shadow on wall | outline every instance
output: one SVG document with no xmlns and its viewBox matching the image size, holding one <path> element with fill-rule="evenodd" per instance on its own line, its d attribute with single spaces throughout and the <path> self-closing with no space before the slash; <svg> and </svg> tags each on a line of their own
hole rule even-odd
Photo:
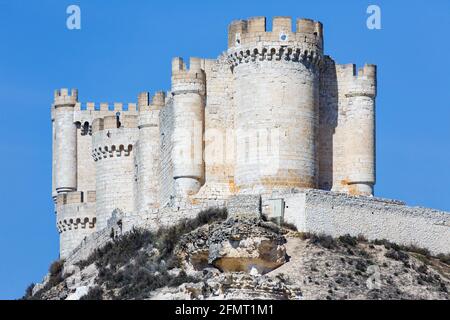
<svg viewBox="0 0 450 320">
<path fill-rule="evenodd" d="M 335 63 L 330 57 L 324 57 L 324 67 L 321 74 L 320 85 L 319 118 L 319 132 L 318 137 L 319 141 L 318 148 L 319 159 L 318 163 L 319 183 L 318 187 L 323 190 L 330 191 L 333 185 L 333 152 L 334 146 L 333 137 L 335 133 L 338 121 L 338 90 L 336 68 Z"/>
</svg>

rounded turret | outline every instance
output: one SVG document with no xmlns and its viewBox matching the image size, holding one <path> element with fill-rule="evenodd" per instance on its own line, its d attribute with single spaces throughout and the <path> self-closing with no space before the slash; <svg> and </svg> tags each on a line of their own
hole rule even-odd
<svg viewBox="0 0 450 320">
<path fill-rule="evenodd" d="M 346 137 L 344 142 L 345 168 L 346 173 L 344 182 L 348 193 L 356 195 L 373 195 L 373 190 L 375 182 L 375 112 L 376 82 L 376 65 L 366 65 L 353 75 L 347 86 L 345 93 L 347 100 L 347 104 L 345 112 L 346 121 L 345 128 L 345 133 Z"/>
<path fill-rule="evenodd" d="M 90 191 L 85 193 L 78 191 L 56 195 L 56 209 L 57 213 L 56 222 L 58 231 L 60 235 L 60 258 L 63 259 L 69 256 L 74 249 L 81 244 L 84 239 L 95 231 L 96 220 L 95 213 L 95 191 Z"/>
<path fill-rule="evenodd" d="M 203 152 L 203 128 L 205 101 L 205 74 L 201 67 L 202 60 L 197 58 L 190 58 L 190 68 L 188 69 L 181 58 L 174 58 L 172 62 L 172 88 L 171 92 L 173 96 L 174 129 L 172 137 L 173 148 L 172 153 L 172 160 L 174 165 L 173 172 L 173 176 L 175 180 L 175 188 L 178 195 L 183 197 L 197 193 L 203 183 L 204 175 Z"/>
<path fill-rule="evenodd" d="M 272 31 L 266 30 L 266 20 L 263 16 L 245 20 L 235 21 L 229 26 L 228 49 L 227 54 L 234 78 L 235 122 L 237 138 L 235 177 L 236 186 L 242 191 L 249 190 L 257 191 L 297 187 L 315 188 L 317 184 L 317 162 L 316 147 L 318 119 L 320 65 L 323 58 L 323 32 L 321 23 L 307 19 L 297 19 L 295 33 L 292 29 L 292 20 L 288 17 L 274 17 Z"/>
<path fill-rule="evenodd" d="M 53 196 L 56 193 L 63 193 L 77 190 L 77 128 L 74 122 L 74 109 L 78 101 L 78 92 L 75 88 L 70 91 L 66 89 L 55 90 L 54 97 L 54 101 L 52 106 L 53 124 L 53 148 L 54 166 L 53 170 L 54 178 L 54 189 Z"/>
<path fill-rule="evenodd" d="M 135 160 L 137 173 L 136 178 L 136 207 L 137 213 L 142 213 L 150 209 L 158 208 L 159 204 L 159 179 L 160 141 L 159 116 L 160 110 L 165 104 L 165 92 L 157 92 L 151 100 L 148 92 L 142 92 L 138 97 L 139 116 L 138 117 L 138 139 L 136 145 L 136 156 Z"/>
</svg>

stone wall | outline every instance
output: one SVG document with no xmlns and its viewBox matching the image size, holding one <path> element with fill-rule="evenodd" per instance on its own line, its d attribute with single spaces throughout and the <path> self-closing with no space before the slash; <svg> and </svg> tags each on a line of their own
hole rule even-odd
<svg viewBox="0 0 450 320">
<path fill-rule="evenodd" d="M 362 196 L 353 196 L 317 190 L 298 190 L 294 192 L 263 197 L 263 214 L 270 215 L 269 199 L 283 199 L 285 204 L 284 211 L 284 221 L 294 224 L 299 231 L 326 234 L 335 237 L 347 234 L 354 236 L 361 234 L 370 240 L 385 239 L 401 245 L 414 245 L 418 247 L 429 249 L 432 253 L 450 253 L 450 213 L 431 209 L 416 207 L 410 207 L 399 201 Z"/>
<path fill-rule="evenodd" d="M 96 230 L 95 205 L 95 191 L 91 191 L 86 193 L 78 192 L 73 192 L 58 195 L 56 199 L 56 223 L 58 231 L 60 234 L 60 257 L 64 258 L 68 256 L 72 250 L 80 244 L 82 240 L 86 238 Z"/>
<path fill-rule="evenodd" d="M 101 230 L 94 232 L 88 236 L 82 239 L 76 247 L 65 258 L 65 267 L 71 266 L 80 261 L 85 260 L 98 248 L 103 246 L 114 239 L 114 236 L 118 236 L 122 234 L 122 229 L 118 222 L 123 218 L 120 216 L 113 215 L 107 222 L 107 226 Z"/>
<path fill-rule="evenodd" d="M 171 97 L 171 93 L 169 93 L 166 105 L 160 112 L 160 145 L 161 151 L 159 179 L 160 191 L 159 189 L 160 197 L 160 206 L 163 207 L 167 205 L 171 200 L 175 193 L 174 188 L 173 170 L 172 153 L 172 138 L 174 122 L 173 121 L 173 101 Z"/>
<path fill-rule="evenodd" d="M 93 154 L 96 165 L 96 187 L 97 197 L 96 204 L 97 228 L 100 230 L 106 226 L 106 223 L 115 209 L 120 209 L 126 212 L 134 212 L 135 167 L 134 169 L 135 144 L 138 134 L 137 126 L 134 128 L 124 126 L 119 128 L 111 128 L 98 131 L 93 133 Z"/>
</svg>

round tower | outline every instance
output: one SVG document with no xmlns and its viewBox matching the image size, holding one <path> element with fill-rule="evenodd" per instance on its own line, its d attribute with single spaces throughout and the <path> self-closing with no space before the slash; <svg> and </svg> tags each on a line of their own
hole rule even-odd
<svg viewBox="0 0 450 320">
<path fill-rule="evenodd" d="M 103 229 L 107 226 L 107 222 L 115 209 L 121 209 L 126 215 L 134 211 L 134 184 L 135 180 L 134 155 L 134 148 L 137 137 L 137 116 L 131 115 L 127 115 L 121 116 L 119 111 L 115 116 L 108 116 L 94 120 L 92 129 L 93 133 L 92 154 L 96 168 L 96 206 L 97 230 Z"/>
<path fill-rule="evenodd" d="M 292 23 L 290 17 L 274 17 L 272 32 L 266 31 L 266 20 L 263 16 L 230 23 L 228 38 L 228 58 L 234 77 L 235 125 L 237 137 L 236 152 L 235 183 L 241 191 L 259 191 L 290 187 L 300 187 L 315 188 L 317 184 L 317 162 L 316 147 L 318 120 L 319 90 L 319 70 L 323 55 L 322 23 L 306 19 L 296 19 L 296 32 L 292 32 Z"/>
<path fill-rule="evenodd" d="M 346 179 L 345 181 L 348 193 L 356 195 L 373 195 L 373 190 L 375 182 L 375 108 L 376 86 L 376 65 L 365 65 L 353 78 L 349 84 L 345 95 L 347 99 L 345 134 L 344 150 Z"/>
<path fill-rule="evenodd" d="M 53 196 L 55 193 L 64 193 L 77 190 L 77 128 L 74 122 L 74 108 L 78 101 L 78 90 L 72 89 L 69 94 L 69 89 L 55 90 L 54 97 L 54 102 L 52 107 L 53 121 L 53 148 L 54 166 L 53 170 L 54 178 L 54 189 Z"/>
<path fill-rule="evenodd" d="M 138 122 L 138 140 L 136 144 L 136 207 L 138 214 L 150 209 L 159 207 L 159 178 L 160 146 L 159 114 L 160 110 L 165 104 L 165 92 L 157 92 L 151 101 L 148 92 L 144 92 L 138 95 L 138 107 L 139 111 Z"/>
<path fill-rule="evenodd" d="M 203 150 L 203 139 L 205 96 L 205 74 L 201 67 L 201 59 L 191 57 L 189 69 L 187 69 L 181 58 L 174 58 L 172 62 L 172 84 L 174 129 L 172 139 L 173 147 L 172 151 L 173 171 L 173 176 L 175 180 L 175 190 L 178 195 L 183 197 L 197 193 L 203 183 L 204 175 Z"/>
</svg>

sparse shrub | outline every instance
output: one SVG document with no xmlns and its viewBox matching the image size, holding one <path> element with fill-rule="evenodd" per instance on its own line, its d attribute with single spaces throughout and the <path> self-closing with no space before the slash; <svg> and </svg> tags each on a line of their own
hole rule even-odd
<svg viewBox="0 0 450 320">
<path fill-rule="evenodd" d="M 178 275 L 178 276 L 172 279 L 171 280 L 168 285 L 171 287 L 176 287 L 184 283 L 197 282 L 198 282 L 198 279 L 195 278 L 187 275 L 183 269 Z"/>
<path fill-rule="evenodd" d="M 312 234 L 308 232 L 298 232 L 297 235 L 301 240 L 305 240 L 310 239 Z"/>
<path fill-rule="evenodd" d="M 312 234 L 309 240 L 310 240 L 310 243 L 314 244 L 319 245 L 327 249 L 333 249 L 337 247 L 337 244 L 335 240 L 331 236 L 323 235 L 318 235 Z"/>
<path fill-rule="evenodd" d="M 419 284 L 429 283 L 432 284 L 436 281 L 435 280 L 432 276 L 428 274 L 423 274 L 423 273 L 419 275 L 419 281 L 418 279 Z"/>
<path fill-rule="evenodd" d="M 293 231 L 297 231 L 298 230 L 296 226 L 294 224 L 286 222 L 282 222 L 281 225 L 283 228 L 288 229 Z"/>
<path fill-rule="evenodd" d="M 355 267 L 358 271 L 362 272 L 366 272 L 367 268 L 367 263 L 363 260 L 358 260 Z"/>
<path fill-rule="evenodd" d="M 450 254 L 439 254 L 438 256 L 437 254 L 437 258 L 442 262 L 448 265 L 450 265 Z"/>
<path fill-rule="evenodd" d="M 24 296 L 20 299 L 22 300 L 26 300 L 31 298 L 32 296 L 32 292 L 35 285 L 36 284 L 32 283 L 26 288 Z"/>
<path fill-rule="evenodd" d="M 80 298 L 80 300 L 103 300 L 103 290 L 102 288 L 98 286 L 94 286 L 89 289 L 88 293 Z"/>
<path fill-rule="evenodd" d="M 368 242 L 368 239 L 362 234 L 358 234 L 357 239 L 358 242 L 360 243 L 364 243 Z"/>
<path fill-rule="evenodd" d="M 404 252 L 392 249 L 389 249 L 385 254 L 386 257 L 397 261 L 405 262 L 409 260 L 409 258 L 408 254 L 404 253 Z"/>
<path fill-rule="evenodd" d="M 164 286 L 177 286 L 185 282 L 195 282 L 199 280 L 188 276 L 182 271 L 176 276 L 171 275 L 168 270 L 180 266 L 180 262 L 173 252 L 181 236 L 203 225 L 218 221 L 224 221 L 227 217 L 227 211 L 223 209 L 209 209 L 199 213 L 196 218 L 184 220 L 173 226 L 159 229 L 156 233 L 141 229 L 134 229 L 95 251 L 87 260 L 77 263 L 82 268 L 95 262 L 98 269 L 97 283 L 105 286 L 106 290 L 119 289 L 113 299 L 146 299 L 151 291 Z M 95 297 L 98 292 L 93 292 L 91 296 Z"/>
<path fill-rule="evenodd" d="M 343 244 L 354 247 L 355 246 L 356 246 L 358 242 L 357 238 L 353 237 L 348 234 L 339 237 L 339 241 Z"/>
<path fill-rule="evenodd" d="M 64 260 L 56 260 L 50 265 L 49 270 L 49 278 L 45 286 L 33 295 L 31 295 L 33 287 L 29 286 L 26 293 L 23 298 L 30 300 L 38 300 L 42 299 L 43 294 L 49 290 L 53 287 L 58 285 L 64 281 L 63 272 Z M 30 293 L 27 295 L 28 291 Z"/>
<path fill-rule="evenodd" d="M 57 285 L 63 281 L 64 279 L 62 274 L 63 270 L 64 262 L 63 260 L 59 260 L 55 261 L 50 265 L 49 270 L 50 276 L 46 287 L 52 287 Z"/>
<path fill-rule="evenodd" d="M 415 270 L 418 272 L 423 274 L 427 274 L 428 272 L 427 273 L 428 269 L 427 266 L 424 264 L 420 266 Z"/>
<path fill-rule="evenodd" d="M 396 244 L 384 239 L 382 240 L 377 240 L 379 239 L 373 241 L 373 243 L 377 245 L 382 245 L 388 250 L 392 249 L 396 251 L 400 249 L 400 248 L 401 247 Z"/>
<path fill-rule="evenodd" d="M 425 256 L 423 257 L 430 258 L 431 256 L 431 254 L 429 250 L 424 248 L 420 248 L 414 245 L 409 245 L 411 246 L 401 246 L 402 251 L 406 251 L 419 254 Z"/>
<path fill-rule="evenodd" d="M 50 276 L 55 276 L 62 272 L 63 267 L 64 263 L 62 260 L 59 260 L 55 261 L 50 265 L 49 270 Z"/>
<path fill-rule="evenodd" d="M 360 250 L 358 251 L 360 252 L 358 252 L 361 257 L 368 258 L 370 257 L 370 255 L 366 250 L 362 249 Z"/>
</svg>

